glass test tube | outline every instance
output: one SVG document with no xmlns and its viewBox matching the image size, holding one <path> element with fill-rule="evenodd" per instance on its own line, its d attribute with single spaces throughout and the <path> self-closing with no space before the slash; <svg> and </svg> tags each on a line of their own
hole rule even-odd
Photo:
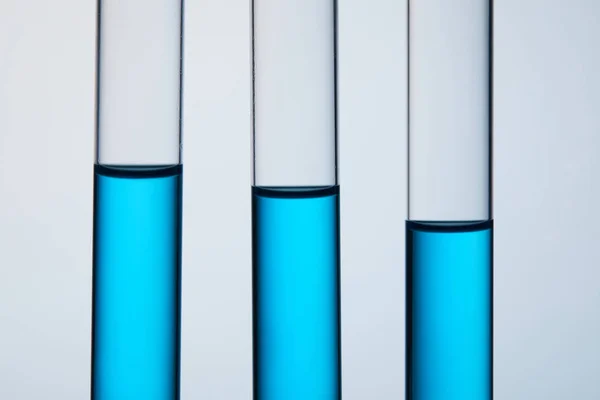
<svg viewBox="0 0 600 400">
<path fill-rule="evenodd" d="M 253 94 L 253 276 L 254 400 L 331 400 L 340 398 L 339 202 L 339 189 L 337 180 L 336 97 L 336 0 L 305 0 L 301 1 L 253 0 L 252 7 Z"/>
<path fill-rule="evenodd" d="M 486 400 L 492 398 L 492 213 L 491 209 L 492 81 L 492 0 L 409 0 L 409 110 L 407 258 L 407 400 Z"/>
<path fill-rule="evenodd" d="M 92 379 L 91 398 L 97 400 L 156 400 L 179 399 L 180 297 L 181 263 L 181 200 L 182 178 L 181 152 L 182 0 L 98 0 L 96 154 L 94 204 Z"/>
</svg>

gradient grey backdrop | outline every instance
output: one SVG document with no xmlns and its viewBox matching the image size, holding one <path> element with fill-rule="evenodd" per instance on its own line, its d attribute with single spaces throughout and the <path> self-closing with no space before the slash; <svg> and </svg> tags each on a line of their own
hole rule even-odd
<svg viewBox="0 0 600 400">
<path fill-rule="evenodd" d="M 592 0 L 497 0 L 495 12 L 495 389 L 496 399 L 600 399 L 600 228 L 598 177 L 600 173 L 600 2 Z M 2 0 L 0 7 L 0 399 L 86 399 L 89 393 L 91 278 L 92 187 L 95 41 L 95 2 L 91 0 Z M 250 126 L 249 0 L 188 0 L 186 4 L 185 75 L 185 128 L 182 392 L 183 399 L 251 399 Z M 404 260 L 406 97 L 406 0 L 340 0 L 339 5 L 340 46 L 340 158 L 342 194 L 343 386 L 345 400 L 404 398 Z"/>
</svg>

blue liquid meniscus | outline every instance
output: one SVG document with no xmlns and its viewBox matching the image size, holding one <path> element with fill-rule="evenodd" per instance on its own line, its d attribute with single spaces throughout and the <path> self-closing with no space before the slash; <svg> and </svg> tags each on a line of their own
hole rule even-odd
<svg viewBox="0 0 600 400">
<path fill-rule="evenodd" d="M 335 186 L 324 188 L 253 188 L 253 266 L 254 352 L 254 400 L 337 400 L 341 398 L 340 375 L 340 313 L 339 270 L 339 188 Z"/>
<path fill-rule="evenodd" d="M 96 165 L 95 169 L 93 287 L 92 368 L 92 400 L 179 400 L 180 303 L 181 255 L 181 166 L 161 167 L 108 167 Z"/>
<path fill-rule="evenodd" d="M 407 247 L 407 400 L 492 400 L 492 221 L 469 223 L 422 223 L 407 221 Z"/>
</svg>

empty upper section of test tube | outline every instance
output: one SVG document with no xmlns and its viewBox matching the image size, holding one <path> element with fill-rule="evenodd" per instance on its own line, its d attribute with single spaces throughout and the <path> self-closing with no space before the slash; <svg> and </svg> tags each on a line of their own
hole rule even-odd
<svg viewBox="0 0 600 400">
<path fill-rule="evenodd" d="M 180 163 L 181 123 L 182 22 L 182 0 L 98 0 L 97 89 L 97 163 L 107 165 L 131 166 L 152 165 L 172 165 Z"/>
<path fill-rule="evenodd" d="M 253 86 L 253 184 L 257 186 L 276 187 L 330 186 L 337 184 L 336 155 L 336 30 L 335 0 L 307 0 L 297 1 L 275 0 L 254 0 L 252 14 Z"/>
<path fill-rule="evenodd" d="M 409 140 L 408 144 L 409 160 L 409 219 L 420 221 L 467 221 L 486 220 L 491 218 L 491 136 L 492 5 L 490 0 L 409 0 Z"/>
</svg>

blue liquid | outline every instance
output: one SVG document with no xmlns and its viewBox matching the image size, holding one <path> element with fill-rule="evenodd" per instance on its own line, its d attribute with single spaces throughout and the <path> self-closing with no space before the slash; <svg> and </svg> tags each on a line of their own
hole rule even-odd
<svg viewBox="0 0 600 400">
<path fill-rule="evenodd" d="M 181 215 L 181 166 L 162 168 L 111 168 L 96 166 L 95 176 L 94 227 L 94 263 L 92 351 L 92 400 L 164 400 L 179 399 Z"/>
<path fill-rule="evenodd" d="M 492 221 L 476 223 L 450 223 L 426 224 L 407 222 L 407 400 L 492 400 Z"/>
<path fill-rule="evenodd" d="M 340 377 L 340 310 L 339 287 L 339 187 L 324 188 L 267 189 L 253 188 L 253 262 L 254 318 L 254 400 L 336 400 L 341 398 Z"/>
</svg>

